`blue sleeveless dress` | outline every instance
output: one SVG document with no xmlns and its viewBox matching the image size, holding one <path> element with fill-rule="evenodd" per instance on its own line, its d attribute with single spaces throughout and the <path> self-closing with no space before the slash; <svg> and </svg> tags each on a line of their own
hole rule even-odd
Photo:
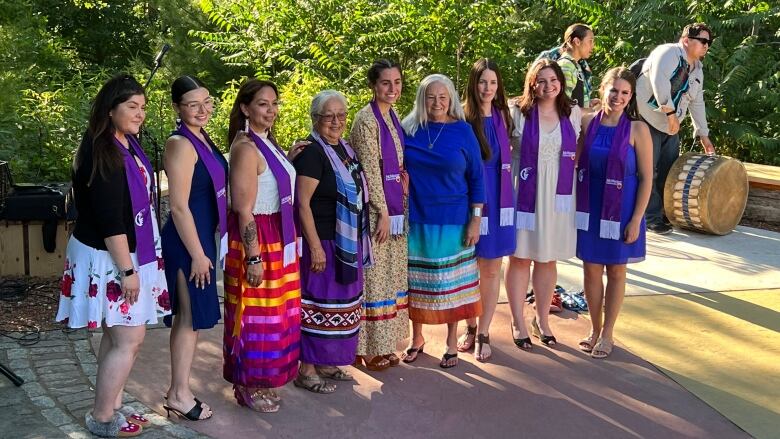
<svg viewBox="0 0 780 439">
<path fill-rule="evenodd" d="M 481 235 L 476 247 L 476 256 L 482 258 L 498 258 L 514 254 L 516 247 L 516 231 L 514 225 L 500 227 L 500 181 L 499 176 L 501 164 L 500 159 L 500 148 L 497 135 L 492 122 L 492 116 L 483 117 L 483 131 L 491 149 L 491 156 L 487 161 L 483 161 L 486 199 L 486 206 L 488 218 L 488 235 Z M 516 200 L 516 196 L 513 190 L 512 200 Z"/>
<path fill-rule="evenodd" d="M 589 171 L 590 175 L 589 196 L 590 211 L 588 231 L 577 230 L 577 257 L 585 262 L 609 265 L 613 265 L 639 262 L 645 259 L 646 249 L 644 216 L 639 227 L 639 237 L 633 244 L 626 244 L 623 239 L 626 227 L 634 211 L 638 189 L 637 166 L 636 154 L 633 147 L 629 147 L 626 155 L 625 174 L 622 193 L 620 240 L 605 239 L 599 237 L 599 227 L 606 176 L 607 160 L 613 137 L 617 128 L 600 125 L 590 150 L 590 156 Z"/>
<path fill-rule="evenodd" d="M 214 268 L 210 272 L 211 283 L 206 285 L 205 289 L 197 288 L 194 282 L 189 280 L 192 259 L 175 227 L 175 219 L 172 215 L 163 228 L 161 235 L 166 278 L 169 286 L 173 316 L 178 313 L 177 274 L 180 269 L 187 280 L 191 306 L 193 330 L 213 328 L 221 318 L 220 306 L 217 290 L 216 268 L 220 267 L 217 258 L 217 237 L 219 220 L 216 199 L 212 182 L 204 163 L 199 157 L 194 168 L 189 199 L 189 208 L 192 214 L 203 251 L 212 262 Z M 225 170 L 226 176 L 228 167 L 226 160 L 219 151 L 213 150 L 214 155 Z M 171 326 L 171 317 L 166 317 L 165 322 L 167 326 Z"/>
</svg>

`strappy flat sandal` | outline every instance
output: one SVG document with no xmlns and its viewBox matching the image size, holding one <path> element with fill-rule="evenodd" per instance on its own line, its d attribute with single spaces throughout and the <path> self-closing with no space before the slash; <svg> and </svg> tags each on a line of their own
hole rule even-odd
<svg viewBox="0 0 780 439">
<path fill-rule="evenodd" d="M 592 352 L 596 343 L 596 336 L 592 334 L 587 337 L 583 338 L 579 343 L 579 349 L 584 352 L 588 353 Z"/>
<path fill-rule="evenodd" d="M 329 394 L 335 392 L 336 388 L 336 384 L 329 383 L 320 376 L 315 374 L 310 376 L 303 375 L 299 372 L 293 383 L 297 387 L 302 388 L 311 392 L 321 394 Z"/>
<path fill-rule="evenodd" d="M 331 379 L 337 381 L 353 381 L 354 377 L 348 373 L 338 367 L 334 367 L 334 370 L 329 370 L 315 366 L 316 373 L 321 377 Z"/>
<path fill-rule="evenodd" d="M 532 336 L 539 338 L 541 342 L 545 345 L 549 347 L 555 346 L 557 344 L 557 340 L 555 336 L 551 335 L 546 335 L 542 333 L 540 328 L 535 317 L 532 321 Z"/>
<path fill-rule="evenodd" d="M 608 341 L 600 337 L 594 346 L 591 353 L 591 357 L 597 359 L 604 359 L 608 357 L 611 353 L 613 349 L 613 341 Z"/>
<path fill-rule="evenodd" d="M 234 394 L 239 405 L 244 406 L 261 413 L 276 413 L 280 408 L 279 400 L 274 400 L 268 389 L 258 389 L 250 394 L 248 388 L 241 386 L 234 386 Z"/>
<path fill-rule="evenodd" d="M 478 334 L 476 338 L 475 345 L 474 356 L 478 361 L 483 362 L 487 361 L 492 355 L 492 348 L 491 353 L 484 357 L 482 357 L 482 351 L 485 345 L 490 346 L 490 340 L 489 335 L 482 334 Z"/>
<path fill-rule="evenodd" d="M 467 326 L 467 331 L 458 339 L 457 344 L 457 350 L 460 352 L 465 352 L 473 348 L 474 346 L 477 333 L 477 326 Z"/>
<path fill-rule="evenodd" d="M 85 424 L 88 430 L 94 435 L 102 437 L 132 437 L 140 435 L 144 429 L 139 425 L 127 422 L 126 417 L 119 412 L 115 412 L 112 418 L 106 422 L 100 422 L 95 420 L 91 412 L 85 413 Z"/>
<path fill-rule="evenodd" d="M 457 361 L 453 364 L 448 364 L 449 361 L 453 358 L 457 359 L 458 355 L 457 353 L 451 354 L 445 352 L 439 365 L 440 367 L 445 369 L 454 367 L 457 365 Z"/>
</svg>

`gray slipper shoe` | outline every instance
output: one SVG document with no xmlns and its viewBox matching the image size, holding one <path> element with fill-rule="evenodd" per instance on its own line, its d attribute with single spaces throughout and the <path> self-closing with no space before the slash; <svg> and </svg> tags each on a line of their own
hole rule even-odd
<svg viewBox="0 0 780 439">
<path fill-rule="evenodd" d="M 102 437 L 129 437 L 138 435 L 142 432 L 142 428 L 134 424 L 127 423 L 125 416 L 116 411 L 110 421 L 104 422 L 100 422 L 95 420 L 91 412 L 85 413 L 85 423 L 88 430 L 94 435 Z"/>
</svg>

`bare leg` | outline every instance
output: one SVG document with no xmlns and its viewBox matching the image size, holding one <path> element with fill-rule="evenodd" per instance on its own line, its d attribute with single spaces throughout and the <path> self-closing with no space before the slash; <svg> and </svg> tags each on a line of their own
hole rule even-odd
<svg viewBox="0 0 780 439">
<path fill-rule="evenodd" d="M 118 396 L 121 404 L 121 392 L 128 377 L 145 335 L 145 326 L 120 326 L 108 327 L 103 323 L 104 334 L 108 333 L 110 337 L 110 346 L 100 347 L 102 357 L 98 365 L 95 396 L 95 406 L 92 413 L 97 422 L 107 422 L 113 416 Z"/>
<path fill-rule="evenodd" d="M 537 321 L 544 335 L 553 335 L 549 325 L 549 311 L 557 277 L 557 268 L 556 261 L 546 262 L 543 263 L 534 261 L 532 277 L 536 308 Z"/>
<path fill-rule="evenodd" d="M 528 334 L 524 319 L 524 307 L 530 276 L 530 269 L 531 261 L 527 259 L 522 259 L 510 256 L 508 265 L 505 276 L 505 283 L 510 309 L 512 316 L 512 326 L 513 338 L 518 339 L 527 338 Z"/>
<path fill-rule="evenodd" d="M 624 299 L 626 278 L 626 264 L 619 265 L 607 265 L 606 269 L 607 273 L 607 283 L 605 297 L 605 304 L 604 311 L 605 315 L 603 327 L 601 331 L 601 337 L 611 342 L 613 339 L 613 333 L 615 324 Z"/>
<path fill-rule="evenodd" d="M 496 308 L 500 290 L 500 271 L 502 258 L 486 259 L 478 258 L 480 280 L 479 283 L 483 312 L 479 319 L 478 334 L 489 335 L 490 327 Z M 489 344 L 483 344 L 477 359 L 484 359 L 491 356 L 492 351 Z"/>
<path fill-rule="evenodd" d="M 177 312 L 173 319 L 173 323 L 170 336 L 171 370 L 171 383 L 167 393 L 167 405 L 180 411 L 185 414 L 196 405 L 195 398 L 190 388 L 189 383 L 192 363 L 198 339 L 198 331 L 192 329 L 192 317 L 190 296 L 188 290 L 188 286 L 183 273 L 180 269 L 177 275 L 177 283 L 176 287 L 178 303 Z M 205 419 L 212 416 L 212 410 L 204 403 L 199 419 Z"/>
<path fill-rule="evenodd" d="M 604 290 L 603 279 L 604 265 L 591 263 L 583 263 L 584 281 L 584 290 L 590 316 L 592 329 L 591 333 L 598 337 L 601 331 L 602 325 L 602 317 Z"/>
</svg>

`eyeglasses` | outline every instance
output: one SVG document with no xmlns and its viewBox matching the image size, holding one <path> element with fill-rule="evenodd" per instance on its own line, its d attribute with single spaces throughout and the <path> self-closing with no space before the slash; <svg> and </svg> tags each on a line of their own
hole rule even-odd
<svg viewBox="0 0 780 439">
<path fill-rule="evenodd" d="M 687 38 L 699 41 L 701 44 L 705 44 L 709 47 L 711 47 L 714 41 L 714 39 L 709 39 L 701 37 L 698 37 L 690 36 Z"/>
<path fill-rule="evenodd" d="M 202 109 L 209 111 L 213 110 L 215 104 L 213 98 L 208 98 L 202 102 L 192 102 L 184 104 L 180 104 L 180 106 L 186 109 L 191 112 L 198 111 Z"/>
<path fill-rule="evenodd" d="M 336 114 L 319 114 L 317 115 L 320 119 L 326 123 L 331 123 L 338 119 L 338 121 L 342 122 L 346 121 L 347 117 L 347 113 L 340 113 Z"/>
</svg>

